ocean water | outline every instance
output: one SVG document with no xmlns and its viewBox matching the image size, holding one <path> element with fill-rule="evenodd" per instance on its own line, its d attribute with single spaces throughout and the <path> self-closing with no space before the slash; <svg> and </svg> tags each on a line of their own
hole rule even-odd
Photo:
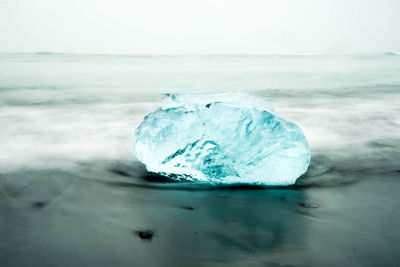
<svg viewBox="0 0 400 267">
<path fill-rule="evenodd" d="M 100 55 L 40 53 L 22 54 L 0 54 L 0 237 L 0 262 L 5 266 L 144 266 L 204 266 L 395 266 L 399 264 L 400 183 L 400 55 L 394 53 L 339 55 L 179 55 Z M 219 188 L 167 182 L 163 178 L 147 173 L 143 165 L 134 158 L 132 147 L 134 131 L 145 115 L 158 107 L 162 93 L 216 93 L 221 92 L 246 92 L 266 99 L 278 115 L 299 125 L 309 141 L 312 157 L 308 172 L 291 188 Z M 141 239 L 136 233 L 143 230 L 154 231 L 152 239 Z"/>
</svg>

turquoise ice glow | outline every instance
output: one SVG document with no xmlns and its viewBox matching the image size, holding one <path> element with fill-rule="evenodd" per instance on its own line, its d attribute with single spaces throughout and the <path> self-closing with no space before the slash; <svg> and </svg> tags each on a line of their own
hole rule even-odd
<svg viewBox="0 0 400 267">
<path fill-rule="evenodd" d="M 137 158 L 144 163 L 149 171 L 161 174 L 177 180 L 204 182 L 215 184 L 221 183 L 228 184 L 237 183 L 271 185 L 287 185 L 294 184 L 297 178 L 307 170 L 310 160 L 310 153 L 307 141 L 301 129 L 295 124 L 285 120 L 273 114 L 270 108 L 263 101 L 258 98 L 244 94 L 196 95 L 169 95 L 164 95 L 164 106 L 146 116 L 137 130 L 134 148 Z"/>
</svg>

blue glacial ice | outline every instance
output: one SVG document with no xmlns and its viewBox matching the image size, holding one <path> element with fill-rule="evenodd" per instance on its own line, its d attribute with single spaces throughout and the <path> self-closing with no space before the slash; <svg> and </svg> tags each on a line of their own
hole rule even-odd
<svg viewBox="0 0 400 267">
<path fill-rule="evenodd" d="M 235 93 L 231 94 L 203 95 L 167 94 L 163 96 L 163 106 L 146 116 L 136 131 L 136 138 L 134 142 L 134 150 L 137 158 L 146 165 L 147 170 L 167 176 L 174 180 L 202 182 L 214 184 L 236 184 L 285 185 L 294 184 L 297 178 L 307 170 L 310 160 L 310 153 L 307 141 L 301 129 L 295 124 L 285 120 L 273 114 L 273 110 L 261 99 L 247 94 Z"/>
</svg>

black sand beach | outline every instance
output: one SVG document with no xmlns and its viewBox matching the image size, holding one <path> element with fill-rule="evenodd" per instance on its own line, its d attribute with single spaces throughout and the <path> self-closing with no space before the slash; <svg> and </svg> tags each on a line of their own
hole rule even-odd
<svg viewBox="0 0 400 267">
<path fill-rule="evenodd" d="M 265 189 L 248 187 L 212 188 L 148 181 L 140 177 L 130 177 L 138 171 L 127 165 L 117 164 L 117 169 L 92 173 L 85 167 L 76 175 L 57 170 L 31 171 L 2 175 L 1 222 L 0 226 L 2 239 L 0 257 L 4 266 L 264 266 L 395 266 L 399 261 L 399 237 L 397 229 L 400 222 L 400 204 L 392 200 L 397 198 L 400 187 L 398 171 L 370 174 L 367 178 L 365 173 L 351 173 L 353 179 L 341 184 L 296 186 L 288 189 Z M 338 174 L 331 168 L 316 179 L 330 179 Z M 104 162 L 98 162 L 95 166 L 104 165 Z"/>
</svg>

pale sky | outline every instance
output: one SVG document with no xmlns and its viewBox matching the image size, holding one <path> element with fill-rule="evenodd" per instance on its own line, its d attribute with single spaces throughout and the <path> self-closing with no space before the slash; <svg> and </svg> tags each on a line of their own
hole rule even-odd
<svg viewBox="0 0 400 267">
<path fill-rule="evenodd" d="M 400 0 L 245 0 L 241 1 L 229 0 L 93 0 L 0 0 L 0 52 L 36 52 L 40 51 L 82 53 L 147 54 L 274 54 L 357 53 L 400 51 Z"/>
</svg>

